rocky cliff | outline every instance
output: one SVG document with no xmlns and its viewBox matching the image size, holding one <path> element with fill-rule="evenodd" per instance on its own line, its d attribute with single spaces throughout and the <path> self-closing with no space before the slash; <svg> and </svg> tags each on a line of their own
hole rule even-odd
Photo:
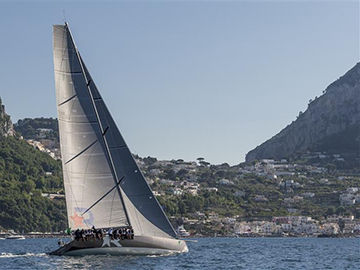
<svg viewBox="0 0 360 270">
<path fill-rule="evenodd" d="M 328 86 L 321 97 L 310 100 L 307 110 L 303 113 L 300 113 L 297 119 L 273 137 L 249 152 L 246 156 L 246 161 L 252 161 L 257 159 L 272 158 L 278 159 L 283 158 L 287 158 L 306 151 L 318 151 L 332 153 L 345 153 L 360 154 L 360 63 L 358 63 L 343 76 Z"/>
<path fill-rule="evenodd" d="M 0 99 L 0 136 L 13 136 L 15 133 L 12 122 L 11 123 L 10 116 L 6 114 L 5 110 L 5 106 L 2 103 L 1 96 Z"/>
</svg>

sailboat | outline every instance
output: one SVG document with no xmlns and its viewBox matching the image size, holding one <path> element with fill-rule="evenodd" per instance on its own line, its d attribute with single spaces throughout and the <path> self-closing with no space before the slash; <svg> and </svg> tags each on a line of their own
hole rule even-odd
<svg viewBox="0 0 360 270">
<path fill-rule="evenodd" d="M 93 227 L 104 230 L 131 227 L 134 233 L 133 239 L 114 239 L 110 236 L 86 241 L 73 240 L 49 254 L 56 255 L 82 255 L 109 254 L 114 255 L 131 254 L 140 255 L 177 253 L 188 252 L 188 248 L 184 240 L 179 239 L 174 229 L 146 181 L 116 125 L 89 72 L 76 46 L 68 24 L 62 25 L 53 25 L 53 44 L 55 83 L 64 186 L 69 227 L 73 230 L 82 229 L 87 230 Z"/>
</svg>

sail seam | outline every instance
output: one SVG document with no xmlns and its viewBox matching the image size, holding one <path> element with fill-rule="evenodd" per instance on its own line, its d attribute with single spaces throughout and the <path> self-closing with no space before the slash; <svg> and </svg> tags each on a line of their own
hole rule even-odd
<svg viewBox="0 0 360 270">
<path fill-rule="evenodd" d="M 94 145 L 97 141 L 96 139 L 95 141 L 88 146 L 83 150 L 76 155 L 66 162 L 65 161 L 65 165 L 72 161 L 86 151 Z"/>
<path fill-rule="evenodd" d="M 127 148 L 127 145 L 123 145 L 121 146 L 116 146 L 110 147 L 108 148 L 112 150 L 115 149 L 120 149 Z"/>
<path fill-rule="evenodd" d="M 53 71 L 65 74 L 82 74 L 81 70 L 80 72 L 70 72 L 58 70 L 55 70 Z"/>
<path fill-rule="evenodd" d="M 80 124 L 95 124 L 98 122 L 96 121 L 70 121 L 59 118 L 58 120 L 61 121 L 69 123 Z"/>
</svg>

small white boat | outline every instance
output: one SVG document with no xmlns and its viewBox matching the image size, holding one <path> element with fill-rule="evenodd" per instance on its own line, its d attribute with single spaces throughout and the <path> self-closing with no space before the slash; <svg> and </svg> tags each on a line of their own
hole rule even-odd
<svg viewBox="0 0 360 270">
<path fill-rule="evenodd" d="M 8 237 L 7 235 L 5 239 L 14 240 L 23 240 L 26 238 L 22 235 L 9 235 Z"/>
</svg>

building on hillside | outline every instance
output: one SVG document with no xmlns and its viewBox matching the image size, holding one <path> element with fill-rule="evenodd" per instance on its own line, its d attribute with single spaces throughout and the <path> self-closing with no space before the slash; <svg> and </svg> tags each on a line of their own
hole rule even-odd
<svg viewBox="0 0 360 270">
<path fill-rule="evenodd" d="M 204 189 L 208 191 L 211 192 L 218 192 L 218 188 L 214 187 L 208 187 Z"/>
<path fill-rule="evenodd" d="M 315 195 L 315 193 L 311 192 L 304 192 L 306 193 L 302 193 L 302 196 L 306 198 L 313 198 Z"/>
<path fill-rule="evenodd" d="M 269 200 L 263 195 L 255 195 L 254 200 L 257 202 L 266 202 Z"/>
<path fill-rule="evenodd" d="M 346 189 L 346 192 L 350 194 L 354 194 L 358 192 L 359 190 L 359 188 L 355 187 L 350 187 Z"/>
<path fill-rule="evenodd" d="M 224 178 L 224 179 L 219 180 L 219 184 L 222 185 L 230 185 L 235 184 L 233 182 L 229 180 Z"/>
<path fill-rule="evenodd" d="M 50 193 L 42 193 L 41 196 L 44 197 L 51 199 L 49 200 L 57 199 L 61 199 L 65 198 L 65 195 L 64 194 L 60 194 L 54 193 L 56 194 Z"/>
<path fill-rule="evenodd" d="M 171 191 L 173 191 L 173 195 L 180 196 L 183 194 L 183 190 L 179 188 L 175 188 Z"/>
<path fill-rule="evenodd" d="M 355 196 L 352 194 L 347 193 L 343 194 L 340 194 L 339 199 L 339 200 L 342 206 L 343 205 L 354 205 L 356 203 Z"/>
<path fill-rule="evenodd" d="M 336 223 L 325 223 L 321 225 L 319 229 L 319 232 L 326 235 L 335 235 L 339 233 L 340 231 L 339 225 Z"/>
</svg>

